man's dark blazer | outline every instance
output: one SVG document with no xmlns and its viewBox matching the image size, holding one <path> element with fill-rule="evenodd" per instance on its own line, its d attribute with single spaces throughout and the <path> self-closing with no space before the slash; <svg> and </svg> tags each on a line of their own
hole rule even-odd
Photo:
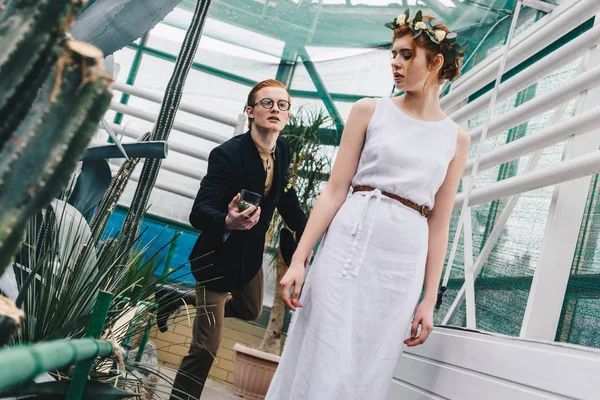
<svg viewBox="0 0 600 400">
<path fill-rule="evenodd" d="M 207 173 L 203 178 L 190 215 L 190 222 L 193 227 L 202 231 L 190 255 L 192 272 L 197 281 L 210 290 L 224 292 L 242 288 L 257 274 L 262 265 L 266 233 L 276 207 L 286 223 L 296 233 L 297 239 L 301 236 L 306 224 L 306 217 L 299 204 L 296 193 L 293 188 L 285 192 L 290 164 L 290 145 L 284 137 L 279 136 L 277 140 L 273 180 L 269 196 L 265 198 L 264 193 L 266 173 L 257 148 L 249 131 L 244 134 L 236 136 L 213 149 L 209 156 Z M 225 224 L 229 202 L 243 189 L 261 194 L 261 214 L 258 223 L 248 231 L 233 230 L 224 242 Z"/>
</svg>

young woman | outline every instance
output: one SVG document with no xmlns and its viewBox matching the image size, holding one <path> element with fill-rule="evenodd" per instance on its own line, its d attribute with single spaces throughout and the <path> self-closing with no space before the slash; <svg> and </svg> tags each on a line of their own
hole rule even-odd
<svg viewBox="0 0 600 400">
<path fill-rule="evenodd" d="M 396 89 L 406 92 L 402 97 L 359 100 L 352 109 L 342 137 L 338 155 L 328 183 L 315 205 L 288 271 L 281 282 L 283 299 L 296 313 L 280 364 L 266 400 L 312 400 L 385 399 L 395 366 L 404 344 L 411 346 L 422 344 L 431 332 L 438 287 L 447 248 L 449 224 L 458 185 L 467 160 L 470 141 L 468 133 L 445 115 L 439 104 L 439 84 L 458 77 L 462 50 L 455 42 L 456 36 L 438 21 L 419 12 L 411 21 L 406 12 L 386 26 L 394 29 L 391 63 Z M 299 296 L 311 250 L 323 233 L 326 233 L 315 258 L 301 298 Z M 348 196 L 350 186 L 354 194 Z"/>
</svg>

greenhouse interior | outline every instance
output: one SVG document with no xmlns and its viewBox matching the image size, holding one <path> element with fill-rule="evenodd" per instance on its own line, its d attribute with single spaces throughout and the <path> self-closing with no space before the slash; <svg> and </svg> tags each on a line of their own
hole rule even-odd
<svg viewBox="0 0 600 400">
<path fill-rule="evenodd" d="M 440 110 L 471 136 L 468 156 L 452 206 L 446 250 L 433 317 L 433 329 L 425 344 L 401 350 L 385 393 L 320 395 L 318 391 L 281 397 L 266 392 L 290 340 L 296 313 L 286 307 L 280 286 L 300 237 L 283 205 L 248 232 L 261 230 L 260 260 L 252 276 L 260 287 L 258 316 L 220 319 L 219 340 L 200 384 L 201 399 L 335 400 L 340 399 L 407 400 L 600 399 L 600 150 L 600 0 L 227 0 L 0 0 L 0 315 L 0 398 L 75 399 L 197 399 L 199 395 L 171 389 L 198 342 L 199 324 L 211 325 L 215 317 L 198 298 L 215 289 L 234 299 L 239 288 L 219 290 L 197 278 L 195 254 L 209 228 L 200 202 L 211 195 L 219 148 L 251 135 L 254 111 L 258 122 L 258 104 L 248 104 L 250 90 L 267 80 L 277 80 L 289 95 L 289 101 L 268 101 L 290 117 L 274 150 L 267 150 L 267 165 L 289 141 L 288 184 L 278 184 L 281 173 L 275 171 L 273 188 L 294 201 L 308 219 L 321 193 L 325 195 L 344 132 L 355 132 L 348 119 L 365 99 L 401 99 L 409 96 L 394 83 L 394 33 L 389 27 L 430 16 L 453 32 L 459 45 L 460 77 L 439 83 Z M 236 170 L 244 154 L 233 154 L 229 166 L 238 181 L 244 172 Z M 352 365 L 357 376 L 370 376 L 366 365 Z M 296 230 L 291 253 L 286 255 L 288 233 Z M 312 255 L 314 261 L 325 242 L 320 234 Z M 230 218 L 230 197 L 219 212 Z M 263 197 L 261 209 L 276 208 Z M 251 263 L 245 247 L 242 265 Z"/>
</svg>

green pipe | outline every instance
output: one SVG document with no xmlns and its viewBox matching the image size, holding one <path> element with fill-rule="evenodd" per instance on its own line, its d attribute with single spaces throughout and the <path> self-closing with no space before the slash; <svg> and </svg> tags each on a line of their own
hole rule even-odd
<svg viewBox="0 0 600 400">
<path fill-rule="evenodd" d="M 105 323 L 113 296 L 110 292 L 99 291 L 93 311 L 90 320 L 86 334 L 86 338 L 91 338 L 95 339 L 99 338 L 103 331 Z M 67 393 L 66 400 L 80 400 L 83 396 L 89 373 L 95 358 L 88 358 L 77 363 L 69 389 Z"/>
<path fill-rule="evenodd" d="M 240 76 L 235 74 L 226 72 L 214 67 L 209 66 L 198 62 L 192 62 L 192 69 L 197 70 L 224 79 L 251 87 L 257 84 L 258 81 Z M 127 46 L 133 49 L 142 49 L 143 52 L 165 60 L 174 62 L 177 60 L 177 56 L 153 48 L 140 46 L 134 43 Z"/>
<path fill-rule="evenodd" d="M 96 357 L 107 357 L 114 353 L 113 345 L 109 342 L 92 339 L 64 339 L 55 341 L 43 342 L 31 345 L 25 345 L 17 347 L 0 349 L 0 358 L 0 391 L 32 380 L 41 373 L 62 368 L 84 360 L 92 360 Z"/>
<path fill-rule="evenodd" d="M 286 89 L 289 91 L 291 87 L 292 82 L 296 67 L 296 63 L 298 56 L 298 52 L 296 46 L 292 45 L 288 42 L 286 42 L 280 62 L 276 75 L 276 79 L 285 85 Z"/>
<path fill-rule="evenodd" d="M 258 83 L 258 81 L 243 77 L 242 76 L 226 72 L 217 68 L 208 66 L 197 62 L 192 63 L 192 69 L 196 70 L 224 79 L 251 87 Z M 177 58 L 176 56 L 150 47 L 143 47 L 134 43 L 127 46 L 130 48 L 137 51 L 141 49 L 143 52 L 164 60 L 174 62 Z M 372 96 L 338 93 L 330 93 L 331 98 L 336 101 L 355 102 L 365 97 L 374 97 Z M 293 98 L 298 97 L 314 99 L 320 99 L 321 97 L 319 93 L 311 91 L 288 89 L 288 91 Z"/>
<path fill-rule="evenodd" d="M 344 127 L 344 123 L 330 94 L 327 90 L 325 85 L 318 72 L 314 64 L 311 60 L 305 47 L 300 48 L 299 55 L 311 79 L 335 124 L 337 130 L 340 135 L 343 131 Z"/>
<path fill-rule="evenodd" d="M 133 60 L 126 82 L 126 84 L 130 85 L 134 85 L 141 62 L 143 55 L 143 49 L 147 42 L 149 36 L 146 32 L 142 37 L 140 42 L 140 46 L 136 49 L 136 53 Z M 129 99 L 129 94 L 124 93 L 121 95 L 120 104 L 127 104 Z M 118 113 L 115 115 L 114 122 L 116 124 L 121 124 L 123 117 L 123 113 Z M 112 139 L 110 137 L 108 141 L 112 143 Z"/>
</svg>

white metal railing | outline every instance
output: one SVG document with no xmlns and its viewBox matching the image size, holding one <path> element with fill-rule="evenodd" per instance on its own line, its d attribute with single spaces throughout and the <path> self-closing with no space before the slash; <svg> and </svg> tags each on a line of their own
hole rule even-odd
<svg viewBox="0 0 600 400">
<path fill-rule="evenodd" d="M 503 100 L 511 95 L 524 89 L 539 80 L 540 77 L 545 76 L 583 57 L 589 49 L 600 43 L 600 25 L 593 28 L 561 47 L 542 59 L 531 65 L 527 69 L 499 85 L 497 100 Z M 469 119 L 474 117 L 485 109 L 489 103 L 492 94 L 491 91 L 481 96 L 458 109 L 450 115 L 455 122 L 460 123 L 466 122 Z"/>
<path fill-rule="evenodd" d="M 534 189 L 537 187 L 525 188 L 525 191 L 521 186 L 520 191 L 513 193 L 507 191 L 509 197 L 506 201 L 505 205 L 500 215 L 497 219 L 492 230 L 489 234 L 472 268 L 473 282 L 479 275 L 484 265 L 496 244 L 510 216 L 516 205 L 521 193 Z M 442 323 L 446 325 L 457 310 L 465 295 L 467 287 L 467 281 L 462 286 L 445 316 Z M 530 158 L 523 174 L 517 176 L 519 177 L 527 177 L 536 166 L 542 153 L 543 148 L 539 148 Z M 552 126 L 559 126 L 554 123 L 558 121 L 565 112 L 567 103 L 566 102 L 554 112 L 553 122 Z M 577 104 L 576 113 L 581 110 L 585 96 L 581 96 Z M 471 192 L 470 206 L 474 205 L 473 195 L 477 202 L 478 191 L 475 189 L 475 193 Z M 456 252 L 456 246 L 454 243 L 450 257 L 450 265 L 454 260 Z M 538 179 L 539 183 L 535 178 L 533 181 L 536 185 L 541 183 L 541 187 L 546 186 L 544 179 Z M 586 57 L 579 69 L 583 70 L 588 61 Z M 553 172 L 545 168 L 546 175 Z M 509 181 L 515 178 L 510 178 L 501 182 Z M 563 175 L 557 175 L 555 177 L 560 177 Z M 564 163 L 556 166 L 564 165 Z M 503 193 L 500 197 L 504 197 Z"/>
<path fill-rule="evenodd" d="M 600 128 L 600 107 L 596 107 L 580 114 L 548 126 L 539 132 L 521 138 L 501 146 L 483 155 L 480 160 L 479 167 L 480 171 L 495 167 L 508 161 L 513 160 L 537 150 L 545 148 L 563 141 L 570 137 L 585 133 Z M 464 175 L 471 173 L 474 160 L 469 160 L 466 165 Z"/>
<path fill-rule="evenodd" d="M 600 2 L 596 0 L 576 0 L 564 2 L 552 12 L 537 22 L 515 39 L 506 60 L 506 70 L 510 70 L 553 43 L 558 39 L 577 27 L 584 22 L 593 17 L 600 11 Z M 452 91 L 440 101 L 443 108 L 449 110 L 476 92 L 481 88 L 494 80 L 502 57 L 502 51 L 498 51 L 479 64 L 475 66 L 452 84 Z"/>
<path fill-rule="evenodd" d="M 211 110 L 207 110 L 186 102 L 181 102 L 178 109 L 196 116 L 234 127 L 234 134 L 241 133 L 245 127 L 246 118 L 244 114 L 234 117 L 228 116 Z M 174 129 L 189 135 L 215 143 L 220 144 L 229 139 L 229 137 L 205 130 L 181 122 L 175 121 L 173 125 Z M 122 83 L 116 82 L 112 85 L 115 90 L 159 104 L 162 102 L 162 95 L 153 91 Z M 154 123 L 158 115 L 131 106 L 113 101 L 110 106 L 113 111 Z M 191 169 L 165 159 L 161 164 L 161 169 L 189 178 L 200 181 L 206 172 Z M 168 145 L 171 152 L 182 154 L 199 160 L 208 161 L 209 152 L 197 149 L 188 145 L 184 145 L 170 139 Z M 194 200 L 196 193 L 193 191 L 171 182 L 167 182 L 159 178 L 155 185 L 159 189 Z M 115 132 L 131 139 L 137 139 L 143 134 L 114 123 L 111 127 Z M 131 179 L 137 182 L 138 176 L 134 174 Z M 110 165 L 114 172 L 116 166 Z"/>
<path fill-rule="evenodd" d="M 587 154 L 577 157 L 543 168 L 502 180 L 472 191 L 468 204 L 471 206 L 492 201 L 515 194 L 533 190 L 557 184 L 593 174 L 600 171 L 600 150 L 595 150 Z M 456 199 L 455 208 L 457 208 L 465 198 L 464 194 L 459 194 Z"/>
<path fill-rule="evenodd" d="M 521 124 L 542 113 L 553 109 L 566 100 L 572 99 L 581 93 L 596 87 L 600 85 L 600 64 L 591 69 L 566 82 L 562 85 L 542 95 L 535 97 L 529 101 L 492 120 L 489 125 L 488 129 L 487 137 L 492 137 Z M 485 127 L 485 125 L 476 128 L 470 131 L 471 138 L 473 144 L 478 143 Z"/>
<path fill-rule="evenodd" d="M 172 128 L 173 129 L 180 131 L 198 138 L 207 140 L 219 144 L 230 138 L 183 123 L 175 121 Z M 155 123 L 158 116 L 157 114 L 146 111 L 124 104 L 112 101 L 109 108 L 119 113 L 132 116 L 150 122 Z"/>
<path fill-rule="evenodd" d="M 166 191 L 170 193 L 179 195 L 183 197 L 191 199 L 195 199 L 197 192 L 165 181 L 157 179 L 154 186 L 159 189 Z M 131 180 L 135 182 L 139 181 L 140 172 L 134 172 L 130 177 Z M 114 173 L 119 170 L 119 166 L 114 165 L 110 164 L 111 171 Z"/>
<path fill-rule="evenodd" d="M 590 53 L 597 54 L 600 41 L 600 24 L 596 21 L 596 26 L 499 85 L 499 78 L 505 71 L 517 65 L 600 11 L 600 1 L 579 0 L 563 4 L 533 26 L 512 45 L 510 35 L 507 45 L 486 61 L 465 74 L 442 101 L 443 107 L 450 110 L 449 114 L 456 122 L 465 122 L 487 109 L 487 119 L 485 124 L 469 131 L 473 144 L 502 133 L 546 112 L 554 110 L 553 122 L 539 132 L 528 135 L 484 154 L 480 145 L 475 157 L 467 162 L 463 180 L 463 192 L 456 197 L 454 209 L 462 208 L 443 283 L 447 285 L 462 229 L 464 241 L 464 267 L 465 281 L 443 321 L 446 325 L 466 295 L 467 328 L 476 328 L 474 282 L 490 254 L 521 194 L 533 190 L 554 185 L 572 181 L 600 172 L 600 152 L 595 146 L 583 152 L 581 145 L 576 153 L 569 153 L 570 144 L 580 136 L 593 137 L 587 143 L 595 143 L 593 138 L 600 136 L 600 101 L 586 102 L 588 92 L 593 91 L 595 98 L 600 97 L 600 57 L 596 56 L 593 62 L 588 63 Z M 582 59 L 577 75 L 553 89 L 499 116 L 491 116 L 496 100 L 508 98 L 576 59 Z M 506 198 L 504 206 L 477 259 L 473 261 L 471 218 L 471 206 Z M 478 171 L 494 167 L 528 154 L 532 154 L 524 171 L 516 176 L 473 189 L 472 184 Z M 568 140 L 562 162 L 544 168 L 534 169 L 544 148 Z M 489 83 L 496 72 L 495 88 L 467 105 L 468 97 Z M 561 121 L 570 100 L 579 97 L 573 116 Z M 520 9 L 524 4 L 519 1 L 511 26 L 511 36 Z M 552 221 L 555 209 L 551 208 L 548 221 Z"/>
<path fill-rule="evenodd" d="M 240 117 L 232 117 L 209 110 L 205 110 L 191 104 L 184 102 L 180 102 L 178 110 L 180 110 L 204 118 L 234 127 L 237 127 L 240 123 Z M 159 104 L 162 102 L 162 95 L 156 92 L 149 90 L 118 82 L 114 82 L 113 87 L 115 90 Z"/>
<path fill-rule="evenodd" d="M 207 161 L 208 159 L 209 153 L 205 151 L 197 150 L 189 146 L 184 145 L 176 142 L 170 139 L 168 144 L 169 150 L 195 158 L 195 159 Z M 111 124 L 112 129 L 117 133 L 129 138 L 133 139 L 137 139 L 143 134 L 141 133 L 117 124 Z"/>
</svg>

